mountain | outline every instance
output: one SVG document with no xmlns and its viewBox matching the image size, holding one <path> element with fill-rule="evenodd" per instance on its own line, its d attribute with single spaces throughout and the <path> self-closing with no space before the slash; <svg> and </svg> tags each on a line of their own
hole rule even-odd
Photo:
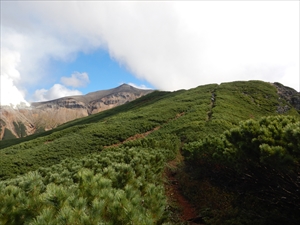
<svg viewBox="0 0 300 225">
<path fill-rule="evenodd" d="M 293 89 L 285 86 L 277 82 L 276 81 L 273 85 L 276 87 L 279 97 L 288 103 L 292 106 L 299 112 L 300 112 L 300 93 Z M 281 112 L 287 111 L 289 110 L 289 106 L 287 105 L 286 104 L 283 108 L 281 107 L 278 108 L 278 111 Z"/>
<path fill-rule="evenodd" d="M 188 90 L 180 90 L 172 92 L 155 91 L 123 105 L 65 123 L 51 130 L 17 139 L 5 140 L 0 141 L 0 224 L 187 224 L 300 224 L 300 214 L 299 180 L 300 172 L 300 118 L 299 101 L 300 93 L 279 83 L 270 83 L 259 81 L 238 81 L 226 83 L 202 85 Z"/>
<path fill-rule="evenodd" d="M 1 116 L 0 125 L 0 140 L 19 137 L 24 137 L 28 135 L 52 129 L 61 124 L 72 120 L 94 114 L 118 106 L 136 99 L 153 91 L 151 90 L 138 89 L 126 84 L 122 84 L 121 86 L 107 90 L 102 90 L 86 94 L 87 95 L 70 96 L 44 102 L 37 102 L 31 103 L 31 108 L 20 108 L 18 109 L 7 106 L 1 106 L 0 112 Z"/>
</svg>

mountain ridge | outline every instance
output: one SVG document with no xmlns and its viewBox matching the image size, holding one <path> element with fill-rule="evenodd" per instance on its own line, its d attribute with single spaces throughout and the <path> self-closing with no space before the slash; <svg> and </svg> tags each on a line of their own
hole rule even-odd
<svg viewBox="0 0 300 225">
<path fill-rule="evenodd" d="M 68 121 L 94 114 L 126 103 L 152 92 L 154 90 L 148 89 L 138 89 L 127 84 L 123 84 L 115 88 L 105 90 L 101 90 L 89 93 L 85 95 L 68 96 L 43 102 L 32 102 L 30 108 L 14 108 L 6 106 L 1 106 L 0 135 L 0 139 L 7 139 L 17 137 L 23 137 L 44 130 L 48 130 Z"/>
<path fill-rule="evenodd" d="M 147 92 L 150 90 L 151 93 L 151 89 L 140 89 L 136 88 L 124 83 L 118 87 L 105 90 L 97 90 L 99 91 L 90 92 L 84 95 L 80 95 L 68 96 L 55 99 L 46 101 L 36 102 L 31 103 L 32 106 L 36 107 L 40 107 L 41 105 L 48 104 L 54 102 L 61 101 L 65 99 L 72 99 L 83 102 L 83 103 L 88 104 L 91 102 L 103 97 L 119 92 L 126 92 L 141 93 L 146 91 Z"/>
</svg>

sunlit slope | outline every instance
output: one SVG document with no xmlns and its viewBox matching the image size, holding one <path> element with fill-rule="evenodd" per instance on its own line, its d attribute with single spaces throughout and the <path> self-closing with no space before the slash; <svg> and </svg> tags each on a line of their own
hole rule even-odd
<svg viewBox="0 0 300 225">
<path fill-rule="evenodd" d="M 234 126 L 238 125 L 240 121 L 250 119 L 258 119 L 263 116 L 280 115 L 277 111 L 278 107 L 283 105 L 288 104 L 279 98 L 275 87 L 268 83 L 257 81 L 249 81 L 247 82 L 237 82 L 223 83 L 219 85 L 203 86 L 182 93 L 179 98 L 183 101 L 190 101 L 194 103 L 182 113 L 180 117 L 165 124 L 157 131 L 152 133 L 151 136 L 158 136 L 164 133 L 173 133 L 180 137 L 181 141 L 184 143 L 201 139 L 208 135 L 219 135 L 224 131 Z M 283 115 L 292 115 L 299 118 L 299 113 L 293 107 Z"/>
<path fill-rule="evenodd" d="M 0 179 L 7 179 L 23 173 L 56 164 L 69 157 L 81 157 L 88 154 L 102 151 L 105 146 L 109 146 L 124 142 L 130 137 L 150 131 L 148 138 L 160 138 L 165 135 L 174 135 L 184 143 L 194 141 L 207 135 L 216 135 L 246 119 L 278 114 L 276 109 L 280 104 L 276 88 L 268 83 L 257 81 L 239 82 L 225 83 L 220 85 L 214 84 L 200 86 L 194 89 L 171 92 L 154 92 L 124 105 L 84 118 L 67 123 L 47 133 L 16 140 L 16 142 L 1 142 L 0 161 Z M 285 113 L 299 116 L 296 110 L 292 109 Z"/>
</svg>

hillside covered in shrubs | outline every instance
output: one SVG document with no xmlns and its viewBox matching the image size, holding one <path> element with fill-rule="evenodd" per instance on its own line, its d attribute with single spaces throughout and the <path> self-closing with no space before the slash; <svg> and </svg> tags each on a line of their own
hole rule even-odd
<svg viewBox="0 0 300 225">
<path fill-rule="evenodd" d="M 136 100 L 106 111 L 66 123 L 50 131 L 18 139 L 1 141 L 0 160 L 0 224 L 298 224 L 300 220 L 299 190 L 300 180 L 300 112 L 289 99 L 282 98 L 276 86 L 262 81 L 248 81 L 206 85 L 191 89 L 172 92 L 155 91 Z M 186 200 L 194 213 L 192 218 L 183 217 L 183 206 L 178 197 Z"/>
</svg>

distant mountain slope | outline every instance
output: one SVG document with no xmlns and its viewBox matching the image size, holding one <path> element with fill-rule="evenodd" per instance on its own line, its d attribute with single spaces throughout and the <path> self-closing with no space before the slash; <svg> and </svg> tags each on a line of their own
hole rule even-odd
<svg viewBox="0 0 300 225">
<path fill-rule="evenodd" d="M 126 84 L 122 84 L 121 86 L 111 89 L 107 90 L 102 90 L 94 92 L 89 93 L 85 95 L 75 96 L 70 96 L 44 102 L 39 102 L 30 104 L 37 109 L 54 108 L 59 109 L 57 108 L 85 109 L 89 115 L 126 103 L 153 91 L 154 90 L 150 90 L 138 89 Z"/>
<path fill-rule="evenodd" d="M 7 106 L 1 107 L 0 134 L 0 139 L 7 139 L 19 137 L 24 137 L 28 135 L 46 130 L 52 129 L 58 125 L 79 118 L 100 112 L 118 106 L 136 99 L 153 91 L 151 90 L 138 89 L 126 84 L 122 84 L 121 86 L 107 90 L 102 90 L 90 93 L 80 96 L 70 96 L 44 102 L 38 102 L 32 103 L 30 108 L 15 109 Z"/>
</svg>

